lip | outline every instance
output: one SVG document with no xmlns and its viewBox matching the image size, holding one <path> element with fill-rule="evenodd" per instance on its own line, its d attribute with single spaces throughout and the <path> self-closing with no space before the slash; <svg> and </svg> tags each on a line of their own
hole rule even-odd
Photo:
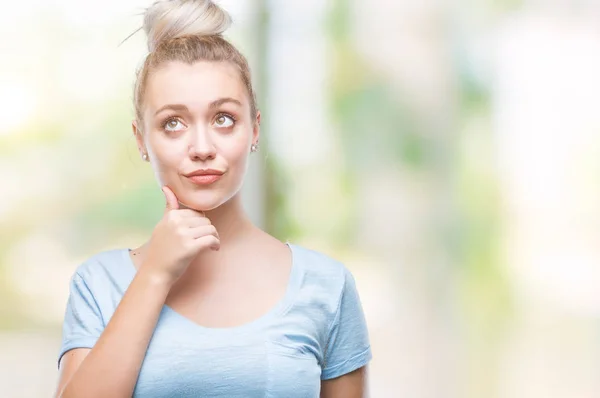
<svg viewBox="0 0 600 398">
<path fill-rule="evenodd" d="M 223 173 L 222 171 L 213 169 L 199 169 L 185 175 L 191 182 L 197 185 L 209 185 L 214 183 L 222 177 Z"/>
<path fill-rule="evenodd" d="M 217 175 L 219 176 L 223 174 L 223 172 L 219 170 L 211 169 L 199 169 L 187 174 L 184 175 L 187 177 L 199 176 L 212 175 Z"/>
<path fill-rule="evenodd" d="M 209 185 L 217 181 L 221 178 L 222 175 L 218 174 L 204 174 L 200 175 L 195 175 L 187 177 L 191 182 L 197 185 Z"/>
</svg>

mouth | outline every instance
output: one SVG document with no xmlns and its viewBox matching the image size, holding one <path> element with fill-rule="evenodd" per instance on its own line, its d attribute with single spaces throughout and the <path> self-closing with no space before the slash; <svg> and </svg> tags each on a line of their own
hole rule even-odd
<svg viewBox="0 0 600 398">
<path fill-rule="evenodd" d="M 203 186 L 212 184 L 219 180 L 222 176 L 222 174 L 204 174 L 200 175 L 196 175 L 188 176 L 186 177 L 194 184 Z"/>
<path fill-rule="evenodd" d="M 212 169 L 198 169 L 190 173 L 183 175 L 190 180 L 193 184 L 202 186 L 209 185 L 214 183 L 220 179 L 224 173 L 222 170 Z"/>
</svg>

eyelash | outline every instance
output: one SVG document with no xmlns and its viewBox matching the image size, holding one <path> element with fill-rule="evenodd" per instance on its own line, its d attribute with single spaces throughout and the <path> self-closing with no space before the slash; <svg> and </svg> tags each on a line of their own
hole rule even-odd
<svg viewBox="0 0 600 398">
<path fill-rule="evenodd" d="M 216 113 L 215 120 L 223 116 L 227 117 L 231 119 L 233 123 L 233 125 L 235 125 L 238 119 L 234 116 L 230 114 L 223 112 L 221 112 L 217 114 Z M 233 127 L 232 125 L 231 127 Z"/>
<path fill-rule="evenodd" d="M 179 117 L 172 116 L 164 120 L 161 124 L 162 129 L 171 132 L 166 127 L 168 123 L 174 120 L 178 121 L 183 124 L 183 123 Z M 238 120 L 236 117 L 228 113 L 223 112 L 219 112 L 221 113 L 216 114 L 214 119 L 216 120 L 220 117 L 224 116 L 229 118 L 232 120 L 233 124 L 234 127 Z"/>
<path fill-rule="evenodd" d="M 170 117 L 166 119 L 165 119 L 161 124 L 162 129 L 165 130 L 169 131 L 167 128 L 167 124 L 171 122 L 172 121 L 177 121 L 181 123 L 182 123 L 180 119 L 177 117 Z"/>
</svg>

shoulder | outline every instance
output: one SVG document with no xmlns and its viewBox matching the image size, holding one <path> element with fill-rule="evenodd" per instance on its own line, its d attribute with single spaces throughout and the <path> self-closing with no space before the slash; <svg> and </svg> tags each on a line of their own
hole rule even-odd
<svg viewBox="0 0 600 398">
<path fill-rule="evenodd" d="M 296 244 L 288 243 L 289 246 L 293 252 L 294 261 L 301 262 L 302 266 L 308 270 L 308 271 L 318 273 L 324 276 L 340 277 L 344 275 L 348 270 L 342 262 L 325 253 L 302 246 Z"/>
<path fill-rule="evenodd" d="M 319 286 L 328 292 L 328 295 L 338 298 L 349 283 L 353 284 L 353 276 L 349 269 L 340 261 L 322 252 L 294 244 L 289 244 L 293 252 L 293 257 L 295 262 L 294 266 L 301 268 L 307 285 Z"/>
<path fill-rule="evenodd" d="M 296 307 L 307 314 L 312 323 L 318 324 L 323 326 L 321 338 L 326 339 L 339 324 L 344 324 L 344 329 L 362 331 L 364 324 L 360 299 L 353 275 L 343 262 L 327 254 L 297 245 L 290 245 L 294 255 L 296 274 L 300 275 L 299 290 L 296 300 Z"/>
<path fill-rule="evenodd" d="M 134 272 L 133 264 L 129 264 L 129 255 L 127 249 L 112 249 L 99 252 L 94 254 L 89 257 L 78 266 L 72 276 L 72 280 L 77 280 L 82 281 L 91 289 L 94 287 L 101 287 L 108 283 L 120 286 L 128 284 Z"/>
</svg>

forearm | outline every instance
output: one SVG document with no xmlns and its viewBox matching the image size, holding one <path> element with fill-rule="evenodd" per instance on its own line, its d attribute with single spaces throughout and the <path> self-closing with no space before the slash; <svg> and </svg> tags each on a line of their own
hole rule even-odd
<svg viewBox="0 0 600 398">
<path fill-rule="evenodd" d="M 141 366 L 150 340 L 171 285 L 166 281 L 140 271 L 136 275 L 124 295 L 114 314 L 96 343 L 67 384 L 59 397 L 63 398 L 128 397 L 132 396 Z"/>
</svg>

